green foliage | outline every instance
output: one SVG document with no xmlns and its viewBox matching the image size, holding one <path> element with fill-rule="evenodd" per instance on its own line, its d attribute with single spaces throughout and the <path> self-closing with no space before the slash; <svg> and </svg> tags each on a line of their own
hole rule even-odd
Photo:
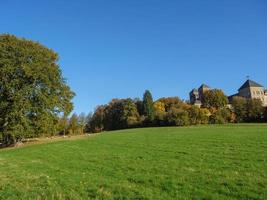
<svg viewBox="0 0 267 200">
<path fill-rule="evenodd" d="M 131 99 L 114 99 L 106 106 L 105 110 L 103 122 L 103 126 L 105 130 L 114 130 L 118 129 L 129 128 L 137 126 L 139 124 L 140 118 L 135 102 Z"/>
<path fill-rule="evenodd" d="M 231 113 L 229 109 L 225 108 L 221 108 L 217 110 L 210 116 L 210 123 L 217 124 L 223 124 L 227 123 L 231 121 Z"/>
<path fill-rule="evenodd" d="M 248 99 L 247 102 L 247 121 L 253 122 L 262 121 L 263 117 L 264 108 L 263 107 L 261 100 L 257 99 Z"/>
<path fill-rule="evenodd" d="M 171 107 L 167 114 L 167 119 L 169 124 L 171 125 L 180 126 L 184 126 L 189 125 L 190 121 L 189 123 L 189 115 L 187 111 L 181 108 L 178 108 L 174 106 L 172 107 Z"/>
<path fill-rule="evenodd" d="M 0 133 L 5 143 L 8 144 L 18 141 L 26 137 L 34 137 L 49 134 L 54 134 L 57 129 L 58 115 L 62 113 L 67 116 L 71 111 L 72 107 L 71 99 L 75 95 L 66 84 L 58 64 L 58 55 L 52 50 L 45 47 L 38 43 L 24 39 L 20 39 L 10 35 L 0 35 L 0 111 Z"/>
<path fill-rule="evenodd" d="M 200 107 L 194 106 L 190 106 L 187 111 L 189 116 L 189 123 L 192 125 L 203 124 L 207 124 L 209 121 L 209 116 L 208 116 L 209 114 L 207 110 L 199 108 Z"/>
<path fill-rule="evenodd" d="M 89 123 L 90 123 L 90 127 L 92 132 L 95 133 L 97 133 L 103 131 L 104 129 L 105 112 L 106 106 L 99 106 L 95 111 Z"/>
<path fill-rule="evenodd" d="M 234 97 L 232 103 L 233 109 L 237 117 L 237 122 L 259 122 L 263 121 L 264 117 L 264 108 L 262 104 L 261 100 L 257 99 L 247 99 L 240 97 Z"/>
<path fill-rule="evenodd" d="M 238 199 L 267 199 L 267 169 L 266 162 L 267 124 L 249 125 L 243 125 L 204 126 L 169 128 L 153 128 L 125 130 L 89 137 L 79 140 L 63 141 L 25 147 L 17 149 L 0 151 L 1 164 L 0 169 L 0 199 L 56 199 L 60 200 L 65 199 L 79 200 L 84 199 L 154 199 L 158 200 L 201 199 L 227 199 L 231 200 Z"/>
<path fill-rule="evenodd" d="M 144 108 L 143 101 L 138 98 L 136 98 L 132 101 L 134 101 L 138 112 L 140 116 L 144 116 Z"/>
<path fill-rule="evenodd" d="M 247 100 L 245 98 L 241 97 L 234 97 L 232 102 L 232 106 L 235 113 L 236 114 L 237 122 L 242 122 L 246 121 L 247 113 Z"/>
<path fill-rule="evenodd" d="M 91 123 L 92 118 L 93 114 L 91 111 L 86 117 L 86 123 L 84 131 L 87 133 L 88 133 L 92 132 Z"/>
<path fill-rule="evenodd" d="M 123 103 L 123 111 L 121 119 L 126 128 L 131 127 L 135 127 L 139 124 L 140 120 L 140 116 L 138 112 L 137 107 L 133 100 L 132 100 L 128 98 Z"/>
<path fill-rule="evenodd" d="M 150 121 L 148 122 L 152 122 L 154 120 L 155 116 L 154 108 L 153 104 L 154 104 L 152 95 L 150 91 L 146 90 L 144 94 L 143 99 L 144 114 L 147 118 Z"/>
<path fill-rule="evenodd" d="M 210 90 L 205 92 L 203 98 L 203 106 L 206 108 L 217 108 L 215 109 L 224 108 L 228 103 L 228 99 L 225 95 L 222 90 L 214 89 L 215 90 Z"/>
<path fill-rule="evenodd" d="M 72 135 L 82 134 L 83 132 L 83 128 L 78 115 L 75 113 L 70 117 L 69 122 L 68 129 L 68 133 Z"/>
</svg>

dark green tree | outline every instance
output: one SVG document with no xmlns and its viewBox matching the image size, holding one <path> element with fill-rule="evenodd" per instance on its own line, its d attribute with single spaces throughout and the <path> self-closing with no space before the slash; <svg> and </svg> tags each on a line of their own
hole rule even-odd
<svg viewBox="0 0 267 200">
<path fill-rule="evenodd" d="M 47 134 L 54 134 L 57 129 L 58 121 L 58 114 L 68 115 L 72 109 L 71 99 L 73 98 L 74 94 L 67 85 L 62 75 L 58 62 L 58 55 L 53 50 L 49 49 L 38 43 L 24 39 L 19 39 L 13 35 L 0 35 L 0 121 L 0 131 L 3 141 L 6 145 L 16 142 L 27 137 L 34 137 Z"/>
<path fill-rule="evenodd" d="M 233 98 L 232 103 L 233 110 L 236 115 L 236 121 L 239 122 L 245 122 L 247 119 L 247 99 L 246 99 L 242 97 L 238 97 L 238 96 Z"/>
<path fill-rule="evenodd" d="M 259 122 L 263 120 L 264 114 L 264 108 L 262 104 L 262 101 L 259 99 L 248 99 L 247 102 L 247 121 L 250 122 Z"/>
<path fill-rule="evenodd" d="M 140 116 L 138 112 L 137 107 L 135 103 L 132 99 L 128 98 L 129 99 L 113 99 L 108 105 L 105 111 L 105 129 L 108 130 L 114 130 L 118 129 L 134 127 L 138 124 L 139 124 Z"/>
<path fill-rule="evenodd" d="M 139 115 L 142 116 L 144 115 L 144 110 L 143 101 L 138 98 L 136 98 L 133 100 L 136 105 Z"/>
<path fill-rule="evenodd" d="M 85 132 L 87 133 L 91 133 L 92 131 L 91 126 L 91 122 L 93 114 L 91 111 L 86 117 L 86 121 Z"/>
<path fill-rule="evenodd" d="M 105 105 L 100 105 L 102 106 L 98 106 L 95 111 L 90 121 L 90 125 L 89 125 L 91 130 L 93 133 L 97 133 L 103 131 L 105 127 L 106 115 L 105 111 L 106 113 L 107 106 Z"/>
<path fill-rule="evenodd" d="M 146 90 L 143 97 L 144 115 L 146 116 L 150 123 L 151 122 L 154 120 L 155 116 L 154 108 L 153 104 L 154 104 L 152 95 L 150 91 L 148 90 Z"/>
</svg>

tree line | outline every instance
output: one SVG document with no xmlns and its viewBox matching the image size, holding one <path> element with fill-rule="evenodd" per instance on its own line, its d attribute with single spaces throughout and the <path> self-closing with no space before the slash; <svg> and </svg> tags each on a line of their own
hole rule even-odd
<svg viewBox="0 0 267 200">
<path fill-rule="evenodd" d="M 144 95 L 142 100 L 129 98 L 125 99 L 114 99 L 107 104 L 98 106 L 93 114 L 88 120 L 87 125 L 87 130 L 86 131 L 94 133 L 104 131 L 131 128 L 155 126 L 183 126 L 203 124 L 219 124 L 245 122 L 267 122 L 267 109 L 263 107 L 262 102 L 257 99 L 247 99 L 240 97 L 234 97 L 232 104 L 229 106 L 227 97 L 222 90 L 214 89 L 204 93 L 202 101 L 203 103 L 202 107 L 195 106 L 183 101 L 177 97 L 173 97 L 161 98 L 155 101 L 154 101 L 150 91 L 145 91 Z"/>
<path fill-rule="evenodd" d="M 245 122 L 260 122 L 267 121 L 267 111 L 262 105 L 261 101 L 256 99 L 246 99 L 239 97 L 235 97 L 232 103 L 232 107 L 227 107 L 228 99 L 221 90 L 211 90 L 204 93 L 202 107 L 200 108 L 183 101 L 177 97 L 165 97 L 154 101 L 150 91 L 145 91 L 142 99 L 133 99 L 129 98 L 123 99 L 114 99 L 106 105 L 99 105 L 93 113 L 88 115 L 82 114 L 69 116 L 73 109 L 72 99 L 75 94 L 66 83 L 58 63 L 59 57 L 53 50 L 46 47 L 37 42 L 19 38 L 12 35 L 2 34 L 0 37 L 0 146 L 7 146 L 22 141 L 26 138 L 30 138 L 61 135 L 71 135 L 89 133 L 95 133 L 103 131 L 130 128 L 157 126 L 182 126 L 202 124 L 230 123 Z"/>
</svg>

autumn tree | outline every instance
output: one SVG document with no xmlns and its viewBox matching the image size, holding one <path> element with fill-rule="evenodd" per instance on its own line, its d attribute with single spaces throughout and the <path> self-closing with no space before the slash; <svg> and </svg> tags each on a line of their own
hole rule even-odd
<svg viewBox="0 0 267 200">
<path fill-rule="evenodd" d="M 159 102 L 163 103 L 165 107 L 165 111 L 167 112 L 169 111 L 171 107 L 175 106 L 176 107 L 182 107 L 184 104 L 184 102 L 177 97 L 163 97 L 165 98 L 161 98 L 158 100 L 156 101 Z"/>
<path fill-rule="evenodd" d="M 207 108 L 212 108 L 212 107 L 217 109 L 225 107 L 228 103 L 228 99 L 227 96 L 222 92 L 224 91 L 217 89 L 213 89 L 215 90 L 210 90 L 205 92 L 203 98 L 203 106 Z"/>
<path fill-rule="evenodd" d="M 181 108 L 178 108 L 174 106 L 170 108 L 167 114 L 167 120 L 169 124 L 170 125 L 181 126 L 185 126 L 190 124 L 189 119 L 189 115 L 187 111 Z"/>
<path fill-rule="evenodd" d="M 75 95 L 70 89 L 62 75 L 58 62 L 58 54 L 42 45 L 36 42 L 24 39 L 21 39 L 11 35 L 0 35 L 0 122 L 0 133 L 5 144 L 10 144 L 21 140 L 27 137 L 34 137 L 46 134 L 54 134 L 57 126 L 59 114 L 67 115 L 71 112 L 72 108 L 71 98 Z"/>
<path fill-rule="evenodd" d="M 165 108 L 165 104 L 164 103 L 160 101 L 156 101 L 154 104 L 155 117 L 155 121 L 156 125 L 166 125 L 166 117 L 167 113 Z"/>
<path fill-rule="evenodd" d="M 215 111 L 210 117 L 210 123 L 215 124 L 223 124 L 227 123 L 231 121 L 231 113 L 229 109 L 227 108 L 220 108 L 216 110 Z"/>
<path fill-rule="evenodd" d="M 189 117 L 189 123 L 192 125 L 203 124 L 207 124 L 209 120 L 209 114 L 208 110 L 200 108 L 196 106 L 190 106 L 187 110 Z"/>
</svg>

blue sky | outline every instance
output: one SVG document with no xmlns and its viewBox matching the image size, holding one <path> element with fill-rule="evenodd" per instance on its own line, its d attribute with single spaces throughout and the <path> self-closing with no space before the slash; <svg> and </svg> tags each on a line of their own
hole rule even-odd
<svg viewBox="0 0 267 200">
<path fill-rule="evenodd" d="M 60 57 L 60 64 L 68 83 L 76 94 L 74 99 L 75 111 L 79 113 L 83 111 L 87 113 L 94 110 L 97 105 L 106 103 L 113 98 L 141 97 L 145 89 L 151 90 L 155 99 L 164 96 L 178 96 L 184 99 L 188 99 L 188 93 L 192 88 L 204 83 L 216 88 L 222 88 L 227 95 L 234 93 L 245 80 L 247 75 L 267 87 L 267 0 L 226 0 L 222 1 L 206 0 L 201 1 L 197 0 L 111 0 L 78 0 L 74 1 L 52 0 L 41 1 L 31 0 L 11 0 L 1 2 L 0 23 L 0 33 L 8 33 L 38 41 L 59 53 Z"/>
</svg>

